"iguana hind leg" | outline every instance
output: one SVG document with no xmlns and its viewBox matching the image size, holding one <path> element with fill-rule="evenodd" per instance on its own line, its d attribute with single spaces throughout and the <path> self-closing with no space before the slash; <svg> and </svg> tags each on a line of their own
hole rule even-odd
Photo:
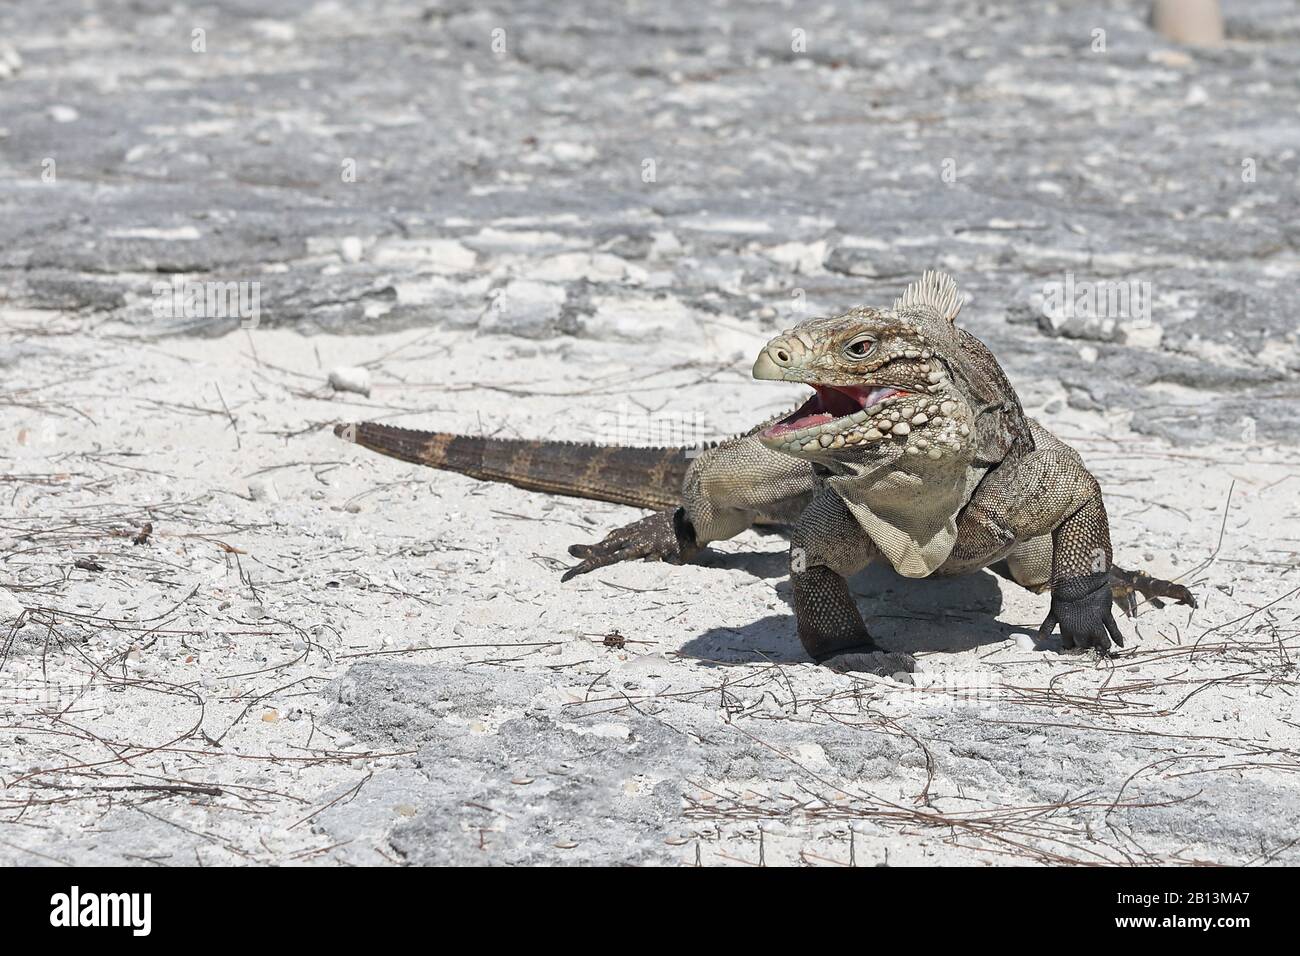
<svg viewBox="0 0 1300 956">
<path fill-rule="evenodd" d="M 1183 585 L 1154 577 L 1142 571 L 1131 571 L 1112 565 L 1110 573 L 1113 602 L 1130 618 L 1137 616 L 1138 595 L 1158 609 L 1164 606 L 1163 599 L 1195 608 L 1198 604 L 1191 591 Z M 1006 559 L 989 566 L 991 570 L 1035 593 L 1041 593 L 1050 588 L 1052 571 L 1052 536 L 1042 536 L 1017 545 Z"/>
</svg>

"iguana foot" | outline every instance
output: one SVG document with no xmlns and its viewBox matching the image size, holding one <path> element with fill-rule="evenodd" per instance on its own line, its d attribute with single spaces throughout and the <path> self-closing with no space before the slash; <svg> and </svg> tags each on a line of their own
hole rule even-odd
<svg viewBox="0 0 1300 956">
<path fill-rule="evenodd" d="M 596 545 L 574 545 L 569 548 L 569 554 L 583 560 L 563 574 L 561 581 L 567 581 L 574 577 L 618 562 L 638 559 L 667 561 L 677 563 L 688 561 L 700 551 L 694 531 L 683 509 L 657 512 L 612 532 Z"/>
<path fill-rule="evenodd" d="M 1110 569 L 1111 587 L 1114 603 L 1121 607 L 1129 618 L 1136 616 L 1138 606 L 1136 597 L 1138 593 L 1156 608 L 1163 608 L 1165 599 L 1194 608 L 1198 606 L 1196 599 L 1187 587 L 1173 582 L 1153 577 L 1142 571 L 1129 571 L 1114 566 Z"/>
<path fill-rule="evenodd" d="M 865 644 L 837 652 L 817 662 L 837 673 L 867 673 L 883 677 L 890 677 L 904 683 L 913 683 L 910 674 L 916 670 L 916 661 L 911 655 L 884 651 L 872 644 Z"/>
<path fill-rule="evenodd" d="M 1113 641 L 1120 647 L 1124 647 L 1124 639 L 1113 617 L 1110 572 L 1102 571 L 1068 578 L 1055 584 L 1052 590 L 1051 608 L 1038 633 L 1041 640 L 1050 637 L 1059 623 L 1061 630 L 1063 648 L 1095 648 L 1103 654 L 1109 652 Z"/>
</svg>

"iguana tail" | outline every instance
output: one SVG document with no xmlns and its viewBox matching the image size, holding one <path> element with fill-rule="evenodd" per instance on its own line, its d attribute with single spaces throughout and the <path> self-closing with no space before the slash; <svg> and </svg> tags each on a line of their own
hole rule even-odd
<svg viewBox="0 0 1300 956">
<path fill-rule="evenodd" d="M 618 503 L 655 510 L 674 508 L 681 504 L 683 479 L 690 461 L 687 448 L 631 447 L 479 437 L 406 429 L 380 423 L 337 424 L 333 432 L 338 436 L 389 457 L 463 474 L 481 480 L 502 482 L 529 490 Z"/>
</svg>

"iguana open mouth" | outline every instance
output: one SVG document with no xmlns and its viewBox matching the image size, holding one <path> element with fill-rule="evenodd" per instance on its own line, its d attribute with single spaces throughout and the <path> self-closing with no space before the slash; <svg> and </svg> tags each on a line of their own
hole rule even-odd
<svg viewBox="0 0 1300 956">
<path fill-rule="evenodd" d="M 837 419 L 854 416 L 861 414 L 860 421 L 865 419 L 867 410 L 892 397 L 910 394 L 904 390 L 882 385 L 854 386 L 832 386 L 811 383 L 816 393 L 803 405 L 790 415 L 763 431 L 763 437 L 779 437 L 829 423 Z"/>
</svg>

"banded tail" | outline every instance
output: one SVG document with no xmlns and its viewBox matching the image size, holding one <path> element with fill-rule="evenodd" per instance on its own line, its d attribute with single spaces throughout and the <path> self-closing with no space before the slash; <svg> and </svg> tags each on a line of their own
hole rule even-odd
<svg viewBox="0 0 1300 956">
<path fill-rule="evenodd" d="M 689 462 L 686 448 L 634 447 L 478 437 L 408 429 L 367 422 L 335 425 L 334 432 L 338 436 L 389 457 L 463 474 L 481 480 L 507 483 L 523 489 L 617 503 L 656 510 L 675 508 L 682 503 L 682 485 Z"/>
</svg>

